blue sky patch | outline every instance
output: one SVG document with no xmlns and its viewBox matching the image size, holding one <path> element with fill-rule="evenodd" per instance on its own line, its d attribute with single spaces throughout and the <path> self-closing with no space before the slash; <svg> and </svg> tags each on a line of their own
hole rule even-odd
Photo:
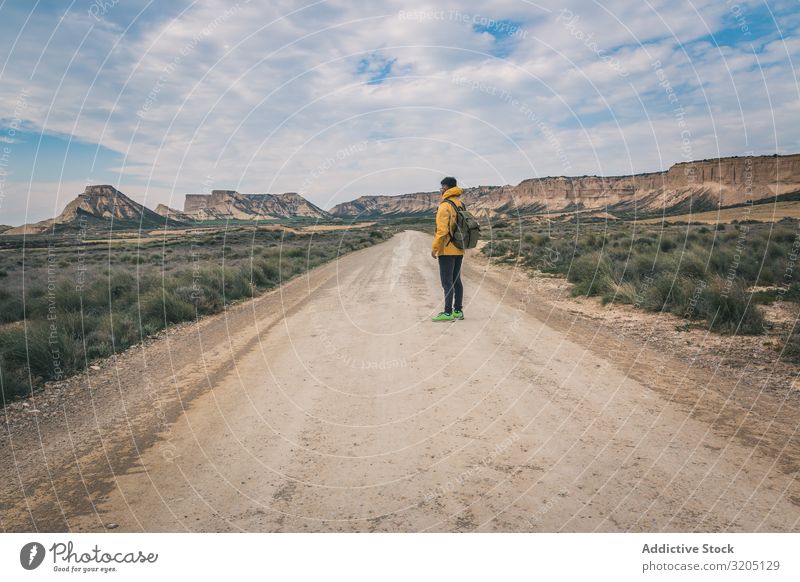
<svg viewBox="0 0 800 582">
<path fill-rule="evenodd" d="M 480 34 L 487 33 L 493 37 L 494 41 L 493 46 L 490 52 L 493 56 L 504 58 L 510 55 L 516 42 L 524 32 L 522 28 L 522 23 L 510 20 L 487 20 L 484 23 L 480 22 L 473 24 L 473 31 Z"/>
<path fill-rule="evenodd" d="M 94 183 L 117 183 L 120 174 L 113 169 L 124 163 L 124 156 L 118 152 L 102 146 L 78 140 L 65 135 L 50 133 L 40 133 L 30 128 L 30 124 L 24 122 L 21 129 L 11 132 L 6 123 L 0 123 L 0 134 L 4 140 L 0 145 L 9 148 L 9 158 L 12 162 L 8 175 L 9 182 L 28 182 L 32 178 L 34 182 L 80 181 L 88 180 Z"/>
<path fill-rule="evenodd" d="M 369 57 L 365 57 L 359 60 L 356 71 L 356 74 L 369 77 L 367 83 L 371 85 L 380 84 L 392 73 L 392 69 L 398 58 L 390 58 L 373 53 Z"/>
<path fill-rule="evenodd" d="M 735 46 L 741 43 L 751 43 L 760 44 L 762 40 L 779 38 L 778 30 L 768 7 L 764 5 L 745 6 L 737 4 L 731 4 L 723 22 L 724 27 L 701 39 L 720 46 Z"/>
</svg>

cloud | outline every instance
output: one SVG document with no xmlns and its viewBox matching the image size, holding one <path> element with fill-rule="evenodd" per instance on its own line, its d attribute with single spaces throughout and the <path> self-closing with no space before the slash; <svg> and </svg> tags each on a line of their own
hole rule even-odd
<svg viewBox="0 0 800 582">
<path fill-rule="evenodd" d="M 118 173 L 117 185 L 138 200 L 180 207 L 183 193 L 218 187 L 250 192 L 303 191 L 310 200 L 324 207 L 365 194 L 435 190 L 441 175 L 457 175 L 463 184 L 516 183 L 532 176 L 652 171 L 683 160 L 681 132 L 675 110 L 678 104 L 690 132 L 694 157 L 799 151 L 798 90 L 793 63 L 800 55 L 799 22 L 790 3 L 775 2 L 765 11 L 758 2 L 740 1 L 735 15 L 728 3 L 705 0 L 679 7 L 667 0 L 639 4 L 616 0 L 594 5 L 572 0 L 553 8 L 512 0 L 453 10 L 423 2 L 412 7 L 395 0 L 357 6 L 342 0 L 299 6 L 293 2 L 228 2 L 207 0 L 164 7 L 144 2 L 118 3 L 97 21 L 80 6 L 63 13 L 47 7 L 29 11 L 20 7 L 2 8 L 4 27 L 15 32 L 0 39 L 9 57 L 0 85 L 0 118 L 11 119 L 20 94 L 25 94 L 24 120 L 40 132 L 71 135 L 120 154 L 111 168 Z M 47 197 L 53 182 L 40 182 L 29 195 Z M 656 69 L 674 89 L 679 102 L 671 102 Z M 333 157 L 338 163 L 321 176 L 317 170 Z M 49 204 L 32 206 L 50 213 Z M 338 161 L 339 151 L 352 152 Z"/>
</svg>

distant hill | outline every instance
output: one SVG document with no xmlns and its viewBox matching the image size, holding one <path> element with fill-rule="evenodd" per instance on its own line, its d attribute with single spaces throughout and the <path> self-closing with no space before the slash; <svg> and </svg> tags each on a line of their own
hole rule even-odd
<svg viewBox="0 0 800 582">
<path fill-rule="evenodd" d="M 294 217 L 305 217 L 326 219 L 331 217 L 328 213 L 296 193 L 272 194 L 242 194 L 232 190 L 213 190 L 211 194 L 187 194 L 185 198 L 183 213 L 197 220 L 215 220 L 222 219 L 237 220 L 276 219 Z"/>
<path fill-rule="evenodd" d="M 438 205 L 441 200 L 441 192 L 421 192 L 391 196 L 386 195 L 370 196 L 362 196 L 354 200 L 336 205 L 329 212 L 332 216 L 363 219 L 368 218 L 430 214 Z M 505 204 L 506 190 L 509 186 L 481 186 L 464 189 L 463 201 L 492 200 L 498 200 L 500 205 Z M 469 210 L 477 215 L 486 214 L 487 210 L 485 205 L 474 206 L 468 203 Z"/>
<path fill-rule="evenodd" d="M 94 185 L 88 187 L 65 207 L 64 211 L 55 218 L 11 228 L 1 233 L 5 235 L 40 234 L 48 231 L 59 232 L 66 230 L 76 230 L 84 227 L 125 229 L 130 228 L 149 228 L 162 227 L 166 224 L 181 224 L 162 216 L 132 200 L 111 185 Z"/>
<path fill-rule="evenodd" d="M 329 214 L 296 193 L 274 194 L 241 194 L 235 191 L 215 190 L 210 194 L 187 194 L 183 212 L 160 203 L 154 211 L 134 201 L 111 185 L 92 185 L 70 202 L 57 217 L 16 227 L 0 228 L 0 235 L 30 235 L 48 232 L 60 232 L 89 227 L 95 229 L 131 229 L 194 225 L 201 221 L 279 219 L 298 217 L 329 219 Z"/>
<path fill-rule="evenodd" d="M 675 164 L 665 171 L 623 176 L 544 177 L 525 180 L 515 186 L 480 186 L 465 189 L 463 200 L 474 214 L 480 217 L 521 213 L 532 214 L 584 213 L 624 219 L 665 214 L 673 215 L 765 201 L 800 199 L 800 153 L 781 156 L 732 157 Z M 86 227 L 97 229 L 131 229 L 187 226 L 206 221 L 281 219 L 302 217 L 324 220 L 335 218 L 366 219 L 430 215 L 442 200 L 439 191 L 411 193 L 393 196 L 369 195 L 336 205 L 327 212 L 296 193 L 270 194 L 244 194 L 231 190 L 214 190 L 209 194 L 186 194 L 182 212 L 162 204 L 154 211 L 134 201 L 110 185 L 92 185 L 69 203 L 58 217 L 16 227 L 0 226 L 0 235 L 16 235 L 75 230 Z"/>
<path fill-rule="evenodd" d="M 800 193 L 800 153 L 783 156 L 732 157 L 675 164 L 666 171 L 633 175 L 604 177 L 594 176 L 537 178 L 525 180 L 516 186 L 484 186 L 466 189 L 462 199 L 476 215 L 496 215 L 522 213 L 551 213 L 585 211 L 607 211 L 621 217 L 652 214 L 710 210 L 719 206 L 729 206 Z M 425 214 L 433 213 L 441 198 L 439 192 L 424 192 L 392 196 L 365 196 L 335 206 L 328 211 L 334 217 L 363 218 Z"/>
</svg>

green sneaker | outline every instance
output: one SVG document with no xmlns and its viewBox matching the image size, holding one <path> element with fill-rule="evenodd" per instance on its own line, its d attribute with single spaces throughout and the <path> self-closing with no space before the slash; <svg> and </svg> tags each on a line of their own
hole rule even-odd
<svg viewBox="0 0 800 582">
<path fill-rule="evenodd" d="M 453 319 L 459 319 L 463 320 L 464 318 L 463 311 L 454 310 L 452 313 L 453 317 Z"/>
<path fill-rule="evenodd" d="M 453 315 L 452 313 L 440 312 L 440 313 L 432 318 L 432 321 L 436 322 L 441 321 L 453 321 L 454 319 Z"/>
</svg>

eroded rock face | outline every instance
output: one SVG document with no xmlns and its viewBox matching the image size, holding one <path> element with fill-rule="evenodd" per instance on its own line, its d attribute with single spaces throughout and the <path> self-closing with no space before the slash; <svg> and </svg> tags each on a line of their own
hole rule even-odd
<svg viewBox="0 0 800 582">
<path fill-rule="evenodd" d="M 800 191 L 800 154 L 782 156 L 735 157 L 675 164 L 668 171 L 624 176 L 601 177 L 595 176 L 569 177 L 550 177 L 525 180 L 516 186 L 488 186 L 465 189 L 463 199 L 473 211 L 489 215 L 519 211 L 561 212 L 576 209 L 605 209 L 619 207 L 635 207 L 643 211 L 669 209 L 702 196 L 710 203 L 726 206 L 764 199 L 784 194 Z M 437 205 L 440 199 L 438 191 L 391 196 L 363 196 L 355 200 L 337 205 L 329 212 L 334 216 L 348 217 L 387 214 L 431 212 Z"/>
<path fill-rule="evenodd" d="M 184 203 L 184 213 L 198 220 L 223 219 L 236 219 L 241 220 L 294 217 L 299 216 L 318 218 L 326 218 L 329 214 L 296 193 L 272 194 L 242 194 L 232 190 L 213 190 L 211 194 L 187 194 Z"/>
<path fill-rule="evenodd" d="M 90 185 L 85 188 L 83 195 L 91 197 L 113 197 L 120 193 L 115 187 L 108 185 Z"/>
<path fill-rule="evenodd" d="M 337 205 L 329 211 L 332 216 L 347 217 L 364 217 L 377 215 L 399 215 L 423 213 L 429 213 L 436 208 L 441 200 L 441 192 L 421 192 L 391 196 L 362 196 L 354 200 Z M 507 191 L 510 186 L 480 186 L 465 189 L 462 198 L 468 205 L 471 212 L 481 214 L 487 207 L 500 207 L 508 203 L 511 198 Z"/>
<path fill-rule="evenodd" d="M 92 185 L 86 187 L 84 192 L 68 203 L 63 212 L 54 218 L 9 229 L 2 233 L 6 235 L 31 234 L 38 234 L 63 225 L 72 225 L 79 226 L 82 221 L 91 221 L 97 225 L 104 221 L 111 226 L 116 222 L 125 227 L 134 227 L 138 225 L 149 228 L 164 224 L 164 217 L 134 201 L 111 185 Z"/>
<path fill-rule="evenodd" d="M 166 218 L 169 218 L 180 221 L 187 221 L 192 220 L 192 217 L 183 212 L 169 207 L 163 204 L 159 204 L 154 210 L 156 214 Z"/>
<path fill-rule="evenodd" d="M 783 156 L 734 157 L 675 164 L 666 171 L 628 176 L 547 177 L 525 180 L 516 186 L 482 186 L 466 189 L 463 198 L 472 212 L 479 216 L 521 212 L 561 212 L 579 209 L 616 212 L 633 208 L 642 212 L 668 210 L 702 198 L 710 204 L 727 206 L 761 200 L 800 191 L 800 153 Z M 280 218 L 302 216 L 318 218 L 337 217 L 361 217 L 431 213 L 441 200 L 439 192 L 422 192 L 393 196 L 365 196 L 337 205 L 328 213 L 296 193 L 274 194 L 241 194 L 232 190 L 215 190 L 210 194 L 187 194 L 183 212 L 160 205 L 155 212 L 134 201 L 111 185 L 92 185 L 70 202 L 58 217 L 16 227 L 0 227 L 0 233 L 6 235 L 37 234 L 62 225 L 77 225 L 80 220 L 104 221 L 111 225 L 151 227 L 163 226 L 166 221 Z"/>
<path fill-rule="evenodd" d="M 160 217 L 155 212 L 132 200 L 112 186 L 108 185 L 93 185 L 86 187 L 84 192 L 68 204 L 62 213 L 53 220 L 57 224 L 69 223 L 77 220 L 80 214 L 107 220 L 134 221 L 159 221 Z"/>
</svg>

